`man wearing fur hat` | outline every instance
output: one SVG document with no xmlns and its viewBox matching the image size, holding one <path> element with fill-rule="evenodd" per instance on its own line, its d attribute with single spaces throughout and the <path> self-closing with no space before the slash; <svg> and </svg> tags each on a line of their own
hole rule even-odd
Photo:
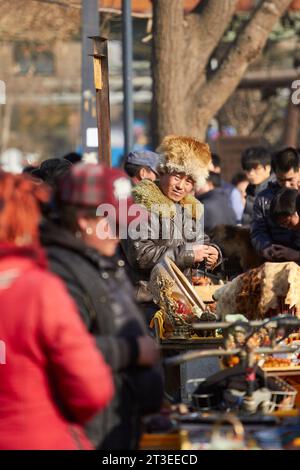
<svg viewBox="0 0 300 470">
<path fill-rule="evenodd" d="M 221 251 L 214 245 L 210 244 L 209 239 L 203 232 L 203 205 L 192 195 L 193 191 L 204 185 L 211 160 L 211 155 L 208 145 L 190 137 L 168 136 L 163 141 L 158 150 L 161 156 L 161 162 L 158 167 L 159 181 L 155 182 L 148 180 L 141 181 L 133 190 L 135 202 L 145 207 L 149 214 L 148 224 L 142 224 L 140 235 L 129 233 L 127 239 L 122 241 L 123 249 L 132 270 L 130 274 L 135 284 L 140 286 L 137 296 L 139 301 L 150 301 L 149 292 L 145 289 L 152 269 L 166 255 L 170 256 L 182 271 L 204 261 L 207 269 L 213 269 L 221 262 Z"/>
</svg>

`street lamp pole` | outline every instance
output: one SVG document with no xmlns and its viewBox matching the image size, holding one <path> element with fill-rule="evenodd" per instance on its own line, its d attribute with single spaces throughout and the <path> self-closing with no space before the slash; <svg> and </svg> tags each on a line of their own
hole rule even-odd
<svg viewBox="0 0 300 470">
<path fill-rule="evenodd" d="M 94 73 L 93 68 L 89 54 L 93 54 L 93 44 L 89 37 L 99 35 L 99 23 L 98 0 L 81 0 L 82 10 L 82 96 L 81 119 L 82 141 L 82 152 L 86 161 L 92 161 L 97 159 L 98 149 L 98 145 L 97 138 L 98 134 L 97 125 L 96 98 L 96 91 L 94 85 Z"/>
<path fill-rule="evenodd" d="M 122 0 L 122 25 L 123 39 L 122 43 L 123 47 L 123 82 L 124 104 L 123 120 L 124 126 L 125 149 L 124 150 L 126 156 L 133 148 L 134 139 L 133 136 L 134 112 L 133 97 L 133 89 L 132 85 L 133 79 L 133 70 L 132 66 L 133 56 L 133 36 L 132 27 L 131 4 L 131 0 Z"/>
</svg>

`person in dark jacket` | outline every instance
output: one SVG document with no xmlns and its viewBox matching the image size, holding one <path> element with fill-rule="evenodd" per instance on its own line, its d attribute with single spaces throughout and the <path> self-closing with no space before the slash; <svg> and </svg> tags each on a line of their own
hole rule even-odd
<svg viewBox="0 0 300 470">
<path fill-rule="evenodd" d="M 227 204 L 232 208 L 235 214 L 235 218 L 239 224 L 241 221 L 244 209 L 243 201 L 242 201 L 239 190 L 235 186 L 233 182 L 229 183 L 222 179 L 221 157 L 216 153 L 212 153 L 212 160 L 209 168 L 211 172 L 219 174 L 220 176 L 219 192 L 222 192 L 227 200 Z"/>
<path fill-rule="evenodd" d="M 298 189 L 286 188 L 281 188 L 279 192 L 275 195 L 271 202 L 270 209 L 270 216 L 272 220 L 280 225 L 293 230 L 300 230 L 300 197 Z"/>
<path fill-rule="evenodd" d="M 140 432 L 141 415 L 159 410 L 162 397 L 162 378 L 155 365 L 159 357 L 155 343 L 148 335 L 144 321 L 135 301 L 131 285 L 125 273 L 123 262 L 114 258 L 119 240 L 116 235 L 114 224 L 120 226 L 127 221 L 126 213 L 118 211 L 123 201 L 130 206 L 131 183 L 121 170 L 105 168 L 103 165 L 77 164 L 60 180 L 57 195 L 56 223 L 49 221 L 43 226 L 42 241 L 47 251 L 51 269 L 63 280 L 78 306 L 81 316 L 89 332 L 95 337 L 97 345 L 111 367 L 115 381 L 116 395 L 110 406 L 100 415 L 95 418 L 86 428 L 88 435 L 98 449 L 137 449 Z M 112 214 L 108 217 L 96 217 L 103 206 L 107 212 L 111 208 L 117 210 L 119 214 Z"/>
<path fill-rule="evenodd" d="M 298 189 L 286 188 L 281 188 L 274 197 L 271 202 L 270 209 L 270 217 L 275 223 L 292 231 L 300 231 L 300 197 Z M 294 250 L 290 248 L 274 244 L 272 246 L 272 251 L 276 256 L 277 260 L 281 258 L 284 260 L 288 257 L 290 261 L 300 263 L 300 250 Z"/>
<path fill-rule="evenodd" d="M 270 182 L 267 188 L 258 195 L 255 201 L 253 220 L 251 226 L 251 241 L 258 254 L 263 256 L 267 261 L 278 261 L 277 253 L 273 252 L 272 245 L 279 245 L 283 248 L 281 254 L 286 261 L 290 261 L 290 254 L 287 249 L 300 250 L 300 234 L 281 226 L 270 218 L 270 204 L 275 195 L 284 187 L 298 189 L 300 180 L 299 167 L 299 155 L 295 148 L 285 148 L 273 156 L 272 161 L 272 168 L 276 176 L 276 182 Z"/>
<path fill-rule="evenodd" d="M 129 237 L 121 241 L 124 252 L 131 267 L 131 274 L 133 281 L 137 286 L 137 299 L 141 302 L 152 302 L 152 297 L 147 290 L 147 285 L 152 270 L 159 261 L 166 255 L 170 256 L 180 269 L 184 271 L 204 261 L 208 269 L 213 269 L 220 263 L 222 255 L 217 246 L 212 244 L 203 231 L 203 206 L 192 194 L 193 190 L 205 184 L 211 157 L 208 145 L 189 137 L 183 137 L 169 136 L 164 139 L 158 151 L 162 157 L 162 161 L 159 167 L 159 182 L 144 180 L 134 187 L 133 194 L 136 203 L 145 207 L 148 213 L 148 220 L 141 227 L 140 233 L 129 233 Z"/>
<path fill-rule="evenodd" d="M 241 162 L 242 167 L 246 174 L 249 184 L 246 190 L 246 203 L 242 219 L 242 225 L 250 225 L 253 215 L 254 202 L 257 195 L 267 187 L 270 180 L 271 164 L 271 153 L 266 147 L 252 147 L 248 148 L 242 153 Z"/>
<path fill-rule="evenodd" d="M 235 214 L 229 203 L 228 199 L 224 197 L 224 194 L 220 186 L 220 175 L 216 173 L 210 172 L 205 187 L 198 193 L 197 198 L 204 206 L 204 229 L 207 234 L 218 225 L 236 225 L 237 221 Z"/>
</svg>

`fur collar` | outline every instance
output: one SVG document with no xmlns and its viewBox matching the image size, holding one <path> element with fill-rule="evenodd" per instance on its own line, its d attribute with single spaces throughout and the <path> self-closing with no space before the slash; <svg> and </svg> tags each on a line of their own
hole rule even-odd
<svg viewBox="0 0 300 470">
<path fill-rule="evenodd" d="M 164 217 L 174 217 L 176 213 L 176 204 L 164 195 L 156 183 L 150 180 L 145 179 L 135 186 L 132 191 L 133 196 L 136 203 L 144 206 L 149 211 L 153 210 L 161 216 Z M 199 220 L 203 214 L 203 206 L 193 195 L 187 195 L 179 204 L 187 209 L 189 216 L 195 220 Z"/>
</svg>

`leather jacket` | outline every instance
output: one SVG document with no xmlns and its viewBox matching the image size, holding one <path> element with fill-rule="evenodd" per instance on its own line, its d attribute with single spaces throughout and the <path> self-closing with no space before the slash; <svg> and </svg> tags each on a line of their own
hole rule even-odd
<svg viewBox="0 0 300 470">
<path fill-rule="evenodd" d="M 219 253 L 219 258 L 216 266 L 222 262 L 222 255 L 220 249 L 215 245 L 211 243 L 209 238 L 203 231 L 203 206 L 197 199 L 190 195 L 179 203 L 175 203 L 166 197 L 155 183 L 149 180 L 142 180 L 133 190 L 133 195 L 136 203 L 140 204 L 146 208 L 149 214 L 148 222 L 144 222 L 141 235 L 135 233 L 134 238 L 129 230 L 127 239 L 121 240 L 122 247 L 130 267 L 129 274 L 134 284 L 142 286 L 144 291 L 152 270 L 158 262 L 162 260 L 165 255 L 169 255 L 175 262 L 179 268 L 183 271 L 195 265 L 194 253 L 192 248 L 193 244 L 203 244 L 215 246 Z"/>
</svg>

